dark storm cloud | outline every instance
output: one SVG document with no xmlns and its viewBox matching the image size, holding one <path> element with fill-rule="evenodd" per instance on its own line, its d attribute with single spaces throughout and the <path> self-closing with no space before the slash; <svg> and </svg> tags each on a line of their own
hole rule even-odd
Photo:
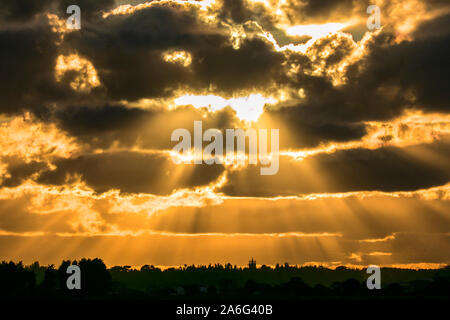
<svg viewBox="0 0 450 320">
<path fill-rule="evenodd" d="M 319 107 L 313 105 L 303 106 L 285 107 L 266 111 L 260 118 L 260 123 L 267 123 L 274 128 L 281 128 L 280 139 L 280 149 L 315 147 L 326 141 L 329 142 L 340 142 L 356 140 L 362 137 L 366 134 L 366 127 L 363 123 L 334 119 L 331 117 L 326 117 L 320 113 Z"/>
<path fill-rule="evenodd" d="M 58 0 L 54 2 L 56 2 L 58 6 L 60 12 L 63 17 L 66 13 L 67 8 L 71 5 L 78 5 L 81 10 L 82 18 L 85 19 L 100 18 L 103 11 L 107 11 L 115 7 L 115 0 Z"/>
<path fill-rule="evenodd" d="M 428 1 L 424 1 L 425 5 L 430 9 L 443 8 L 449 8 L 450 6 L 449 2 L 446 0 L 426 0 Z"/>
<path fill-rule="evenodd" d="M 61 124 L 62 128 L 75 135 L 85 133 L 89 135 L 95 135 L 107 131 L 125 129 L 125 126 L 133 126 L 138 125 L 140 121 L 145 120 L 155 112 L 138 108 L 130 108 L 120 105 L 104 105 L 106 106 L 96 107 L 71 106 L 64 108 L 59 108 L 55 110 L 53 116 L 56 121 Z"/>
<path fill-rule="evenodd" d="M 20 113 L 27 108 L 45 121 L 55 121 L 64 129 L 86 143 L 100 147 L 109 147 L 115 140 L 125 146 L 133 145 L 139 137 L 147 147 L 167 148 L 170 135 L 174 128 L 191 126 L 193 120 L 198 118 L 194 110 L 185 122 L 179 121 L 172 126 L 172 110 L 164 116 L 162 111 L 146 111 L 118 106 L 118 100 L 135 101 L 142 98 L 171 97 L 178 88 L 202 92 L 209 90 L 225 96 L 235 95 L 246 90 L 264 90 L 272 87 L 303 89 L 306 97 L 288 107 L 268 108 L 262 117 L 276 122 L 279 128 L 287 126 L 294 138 L 288 141 L 282 137 L 282 147 L 311 147 L 327 141 L 345 141 L 361 138 L 366 132 L 362 121 L 391 119 L 402 114 L 405 109 L 414 108 L 426 111 L 448 112 L 449 90 L 442 90 L 450 85 L 448 77 L 441 76 L 450 72 L 447 58 L 450 54 L 449 36 L 441 32 L 423 35 L 417 30 L 417 40 L 396 44 L 392 35 L 383 32 L 368 44 L 367 56 L 350 66 L 345 76 L 346 84 L 335 87 L 325 73 L 312 76 L 314 62 L 306 55 L 290 52 L 277 52 L 269 42 L 251 33 L 241 41 L 239 49 L 233 48 L 229 30 L 219 20 L 213 23 L 203 22 L 199 8 L 190 4 L 156 3 L 150 7 L 127 15 L 111 15 L 106 19 L 83 22 L 81 31 L 66 34 L 61 46 L 56 45 L 59 36 L 51 31 L 51 27 L 42 19 L 34 26 L 0 31 L 0 88 L 1 112 Z M 90 92 L 76 92 L 69 87 L 77 72 L 67 72 L 59 84 L 55 79 L 55 62 L 58 54 L 70 54 L 75 52 L 91 62 L 97 71 L 101 85 Z M 262 5 L 250 4 L 244 1 L 222 1 L 218 17 L 241 24 L 248 20 L 255 20 L 272 28 L 270 19 Z M 325 69 L 332 68 L 350 54 L 351 46 L 348 39 L 331 36 L 309 48 L 315 58 L 337 38 L 340 42 L 324 60 Z M 306 1 L 301 5 L 303 12 L 314 14 L 346 8 L 350 5 L 348 1 Z M 164 61 L 162 55 L 166 50 L 187 50 L 192 56 L 192 64 L 188 67 Z M 78 3 L 88 11 L 97 13 L 111 8 L 112 1 L 83 1 Z M 145 128 L 146 122 L 157 118 L 167 124 L 167 129 L 153 124 L 162 133 Z M 433 30 L 446 25 L 442 17 L 428 23 Z M 293 77 L 286 76 L 292 63 L 300 67 Z M 231 120 L 232 114 L 222 112 L 216 116 Z M 44 10 L 46 2 L 31 11 Z M 14 2 L 7 2 L 9 7 L 15 6 Z M 64 2 L 58 5 L 62 8 L 68 3 Z M 217 127 L 214 121 L 210 127 Z"/>
<path fill-rule="evenodd" d="M 427 112 L 449 112 L 450 91 L 443 88 L 450 87 L 450 79 L 441 75 L 450 73 L 450 66 L 447 62 L 450 55 L 450 36 L 428 38 L 395 44 L 390 34 L 382 34 L 369 43 L 367 56 L 351 65 L 346 73 L 347 83 L 335 87 L 327 76 L 309 75 L 312 66 L 305 56 L 292 54 L 288 61 L 300 65 L 300 71 L 291 79 L 285 79 L 289 86 L 298 89 L 303 89 L 306 97 L 298 105 L 267 108 L 260 121 L 271 120 L 273 127 L 287 125 L 288 133 L 294 137 L 287 141 L 281 137 L 281 145 L 288 143 L 295 147 L 313 147 L 324 141 L 343 141 L 361 138 L 366 132 L 363 121 L 387 120 L 400 116 L 406 109 L 421 110 Z M 343 44 L 335 51 L 336 56 L 327 57 L 325 65 L 331 66 L 344 57 L 348 51 Z M 321 48 L 311 48 L 320 52 Z"/>
<path fill-rule="evenodd" d="M 244 0 L 223 0 L 215 2 L 218 4 L 217 14 L 220 19 L 237 25 L 242 25 L 244 29 L 249 33 L 261 31 L 257 26 L 261 27 L 265 30 L 270 32 L 281 46 L 291 43 L 296 44 L 306 42 L 310 37 L 306 37 L 288 36 L 285 31 L 277 26 L 277 19 L 264 4 L 256 2 L 251 2 Z M 255 21 L 258 25 L 254 24 Z"/>
<path fill-rule="evenodd" d="M 199 26 L 194 12 L 185 12 L 180 9 L 161 6 L 157 8 L 138 11 L 129 16 L 112 16 L 95 24 L 87 24 L 82 32 L 68 35 L 66 45 L 90 59 L 98 70 L 100 79 L 107 89 L 110 97 L 117 99 L 137 100 L 139 98 L 168 95 L 182 83 L 190 82 L 190 71 L 180 65 L 164 62 L 161 53 L 166 49 L 191 44 L 196 41 L 207 43 L 208 34 L 196 34 Z M 215 35 L 208 38 L 214 42 Z"/>
<path fill-rule="evenodd" d="M 156 4 L 151 7 L 137 11 L 131 16 L 111 16 L 100 23 L 87 25 L 84 32 L 67 35 L 65 45 L 76 50 L 91 60 L 97 69 L 101 80 L 112 98 L 130 100 L 171 95 L 173 90 L 186 85 L 194 89 L 202 90 L 213 87 L 222 92 L 228 92 L 268 86 L 280 72 L 283 54 L 276 52 L 272 46 L 262 38 L 252 38 L 244 39 L 239 50 L 234 49 L 230 40 L 229 30 L 216 24 L 207 24 L 200 19 L 199 9 L 194 6 L 175 4 L 170 5 Z M 163 51 L 170 50 L 186 50 L 192 55 L 193 61 L 190 68 L 164 61 L 162 55 Z"/>
<path fill-rule="evenodd" d="M 71 88 L 70 84 L 79 74 L 74 71 L 67 71 L 58 82 L 55 77 L 55 69 L 57 57 L 66 52 L 57 44 L 60 40 L 59 34 L 55 33 L 46 17 L 41 16 L 30 23 L 12 28 L 0 29 L 0 71 L 0 113 L 20 114 L 27 110 L 39 115 L 47 110 L 48 106 L 56 104 L 61 105 L 72 102 L 79 103 L 88 100 L 92 103 L 100 99 L 110 100 L 105 96 L 104 87 L 93 88 L 90 92 L 76 91 Z"/>
<path fill-rule="evenodd" d="M 303 90 L 306 97 L 296 105 L 283 107 L 273 106 L 266 109 L 259 122 L 271 128 L 287 128 L 288 132 L 280 137 L 281 148 L 313 147 L 325 142 L 334 141 L 341 142 L 359 139 L 367 133 L 363 121 L 388 120 L 401 115 L 407 109 L 420 109 L 426 111 L 448 111 L 449 92 L 441 88 L 450 85 L 447 78 L 439 76 L 449 67 L 445 59 L 450 53 L 448 38 L 438 37 L 395 44 L 390 34 L 380 34 L 368 44 L 368 56 L 352 64 L 346 74 L 347 84 L 335 87 L 326 75 L 309 75 L 313 69 L 313 62 L 305 54 L 291 53 L 285 57 L 287 64 L 295 64 L 301 67 L 293 79 L 281 74 L 285 67 L 271 67 L 273 56 L 266 43 L 255 39 L 243 43 L 240 49 L 199 47 L 192 66 L 195 73 L 166 73 L 168 83 L 172 83 L 171 76 L 177 77 L 185 75 L 205 83 L 213 82 L 223 88 L 231 90 L 247 86 L 262 86 L 271 79 L 276 79 L 289 87 Z M 149 110 L 145 111 L 121 106 L 90 107 L 72 107 L 57 110 L 54 117 L 62 128 L 91 145 L 106 148 L 116 140 L 124 146 L 134 145 L 139 136 L 147 148 L 170 148 L 169 134 L 176 128 L 191 128 L 193 120 L 202 120 L 203 113 L 192 108 L 177 111 Z M 116 89 L 115 98 L 135 98 L 163 90 L 164 85 L 147 88 L 144 78 L 133 80 L 149 63 L 144 58 L 131 71 L 117 61 L 117 68 L 123 68 L 124 78 L 117 77 L 115 72 L 107 72 Z M 340 41 L 336 49 L 323 61 L 326 68 L 333 67 L 351 52 L 351 47 L 346 37 L 329 36 L 311 47 L 311 52 L 320 53 L 336 39 Z M 230 128 L 237 127 L 232 113 L 221 111 L 215 116 L 228 119 L 225 123 Z M 151 73 L 144 73 L 138 76 L 148 77 L 148 81 L 159 82 L 160 78 Z M 226 128 L 213 120 L 208 128 Z M 150 122 L 155 119 L 167 125 L 163 127 Z M 184 121 L 176 120 L 181 113 Z M 109 56 L 114 57 L 115 49 Z M 167 138 L 161 141 L 158 136 Z M 215 117 L 212 113 L 207 118 Z"/>
<path fill-rule="evenodd" d="M 338 21 L 342 21 L 343 17 L 347 17 L 351 15 L 352 11 L 356 8 L 361 8 L 361 14 L 365 14 L 365 10 L 370 3 L 369 1 L 337 0 L 287 0 L 283 6 L 283 9 L 292 23 L 297 24 L 303 24 L 323 22 L 329 22 L 329 20 L 337 19 Z"/>
<path fill-rule="evenodd" d="M 48 168 L 47 164 L 43 162 L 36 161 L 26 162 L 18 158 L 10 158 L 3 158 L 2 162 L 7 164 L 7 171 L 9 176 L 3 179 L 1 186 L 8 187 L 15 187 L 21 184 L 25 180 L 29 179 L 33 174 L 38 173 Z"/>
<path fill-rule="evenodd" d="M 345 10 L 349 11 L 353 5 L 353 0 L 318 0 L 302 1 L 295 0 L 287 2 L 289 3 L 295 4 L 301 13 L 308 16 L 313 15 L 315 16 L 320 15 L 338 10 Z"/>
<path fill-rule="evenodd" d="M 38 179 L 39 183 L 54 185 L 63 185 L 76 175 L 81 176 L 84 181 L 97 192 L 103 192 L 113 189 L 118 189 L 124 193 L 148 193 L 160 195 L 166 195 L 177 189 L 206 185 L 218 178 L 224 168 L 220 165 L 175 165 L 169 155 L 157 154 L 147 154 L 131 152 L 116 152 L 114 153 L 92 154 L 70 159 L 61 159 L 54 162 L 57 168 L 55 170 L 43 172 Z"/>
<path fill-rule="evenodd" d="M 33 0 L 2 0 L 0 3 L 0 21 L 4 19 L 8 22 L 16 21 L 20 22 L 24 22 L 33 18 L 37 14 L 45 12 L 50 9 L 55 2 L 55 0 L 41 0 L 37 1 Z"/>
<path fill-rule="evenodd" d="M 190 131 L 193 137 L 193 127 L 194 121 L 202 121 L 204 131 L 210 128 L 215 128 L 223 131 L 227 128 L 235 128 L 242 127 L 241 121 L 237 118 L 234 110 L 227 108 L 214 112 L 209 112 L 197 109 L 191 106 L 181 106 L 176 109 L 168 111 L 162 106 L 156 106 L 152 109 L 145 109 L 118 105 L 88 106 L 72 106 L 48 109 L 40 113 L 38 120 L 55 123 L 71 136 L 76 138 L 89 151 L 99 148 L 107 149 L 113 145 L 126 148 L 135 146 L 138 142 L 140 147 L 148 149 L 170 149 L 177 143 L 171 141 L 171 134 L 175 129 L 184 128 Z"/>
<path fill-rule="evenodd" d="M 431 20 L 427 20 L 418 26 L 413 35 L 414 39 L 420 39 L 434 37 L 442 37 L 450 35 L 450 14 L 445 14 L 435 18 Z"/>
<path fill-rule="evenodd" d="M 408 191 L 442 185 L 450 181 L 450 171 L 448 164 L 450 157 L 450 141 L 448 136 L 445 140 L 435 142 L 431 144 L 413 146 L 403 148 L 389 147 L 372 150 L 366 149 L 354 149 L 338 151 L 332 154 L 322 154 L 307 158 L 301 161 L 295 161 L 287 157 L 280 157 L 279 172 L 272 176 L 261 176 L 258 166 L 249 166 L 244 169 L 231 172 L 227 183 L 222 190 L 227 194 L 235 196 L 267 196 L 290 195 L 313 193 L 328 193 L 377 190 L 384 191 Z M 434 155 L 428 159 L 421 157 L 429 154 Z"/>
<path fill-rule="evenodd" d="M 49 110 L 41 115 L 41 120 L 55 122 L 63 130 L 67 132 L 72 136 L 77 138 L 79 142 L 89 145 L 92 149 L 99 148 L 108 148 L 115 142 L 122 146 L 133 146 L 142 132 L 144 124 L 149 121 L 156 112 L 135 108 L 128 108 L 122 105 L 106 105 L 102 106 L 70 106 L 53 110 Z"/>
<path fill-rule="evenodd" d="M 374 117 L 387 118 L 398 114 L 401 110 L 414 102 L 414 106 L 419 106 L 425 111 L 436 111 L 449 112 L 450 91 L 443 89 L 450 87 L 450 79 L 441 75 L 450 73 L 450 65 L 447 60 L 450 53 L 450 34 L 442 37 L 436 37 L 390 45 L 389 39 L 377 41 L 370 49 L 370 54 L 360 62 L 352 66 L 347 73 L 349 83 L 346 87 L 353 110 L 348 110 L 348 117 L 352 113 L 355 118 L 366 112 Z M 378 92 L 384 92 L 384 97 L 378 97 Z M 413 94 L 413 98 L 407 96 Z M 360 108 L 356 108 L 359 104 Z"/>
<path fill-rule="evenodd" d="M 196 53 L 199 59 L 194 61 L 193 69 L 198 73 L 198 78 L 202 84 L 210 83 L 215 84 L 219 90 L 231 91 L 241 89 L 255 89 L 267 87 L 275 80 L 281 76 L 281 65 L 284 59 L 283 54 L 275 52 L 272 45 L 265 41 L 260 39 L 248 39 L 243 42 L 239 50 L 235 50 L 230 46 L 205 51 L 201 49 Z"/>
<path fill-rule="evenodd" d="M 233 21 L 238 23 L 242 23 L 248 20 L 253 16 L 254 16 L 254 12 L 249 8 L 249 4 L 244 0 L 221 0 L 220 3 L 219 16 L 223 19 L 229 19 Z"/>
<path fill-rule="evenodd" d="M 19 30 L 0 30 L 0 68 L 0 105 L 1 111 L 10 113 L 19 111 L 31 106 L 39 104 L 44 97 L 52 96 L 57 97 L 60 93 L 58 88 L 54 82 L 54 67 L 57 54 L 55 42 L 56 37 L 49 26 L 35 26 Z"/>
<path fill-rule="evenodd" d="M 66 13 L 67 8 L 71 5 L 78 5 L 81 10 L 83 19 L 90 19 L 94 17 L 99 17 L 101 12 L 108 10 L 115 6 L 115 0 L 34 0 L 2 0 L 0 3 L 0 19 L 3 19 L 7 22 L 27 22 L 39 14 L 46 13 L 56 13 L 62 17 L 68 16 Z"/>
</svg>

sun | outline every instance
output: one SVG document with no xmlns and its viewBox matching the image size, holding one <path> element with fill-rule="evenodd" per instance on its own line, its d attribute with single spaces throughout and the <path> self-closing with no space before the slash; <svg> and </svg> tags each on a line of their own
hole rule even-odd
<svg viewBox="0 0 450 320">
<path fill-rule="evenodd" d="M 212 111 L 217 111 L 229 106 L 235 111 L 238 118 L 245 121 L 256 122 L 264 110 L 264 106 L 267 104 L 276 103 L 275 99 L 271 97 L 268 98 L 259 93 L 257 94 L 251 94 L 247 96 L 227 99 L 214 95 L 184 95 L 174 100 L 176 106 L 185 105 L 191 105 L 197 108 L 201 108 L 205 107 Z"/>
</svg>

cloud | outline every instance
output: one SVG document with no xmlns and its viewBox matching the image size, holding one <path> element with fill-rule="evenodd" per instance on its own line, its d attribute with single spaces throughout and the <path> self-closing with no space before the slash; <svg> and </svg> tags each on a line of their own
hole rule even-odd
<svg viewBox="0 0 450 320">
<path fill-rule="evenodd" d="M 168 154 L 148 154 L 133 152 L 113 152 L 107 153 L 86 155 L 69 159 L 59 159 L 54 162 L 56 169 L 43 172 L 38 179 L 39 183 L 54 185 L 63 185 L 75 180 L 79 177 L 97 192 L 105 192 L 112 189 L 117 189 L 125 193 L 148 193 L 162 195 L 169 194 L 178 189 L 206 185 L 217 179 L 224 169 L 219 165 L 210 166 L 206 165 L 175 165 Z"/>
<path fill-rule="evenodd" d="M 268 197 L 316 193 L 327 193 L 372 190 L 390 191 L 415 190 L 445 184 L 450 180 L 450 174 L 447 163 L 450 154 L 449 142 L 448 138 L 433 143 L 402 148 L 394 147 L 386 147 L 373 150 L 358 148 L 360 149 L 340 150 L 330 154 L 321 154 L 298 161 L 288 157 L 280 156 L 279 174 L 271 176 L 260 176 L 258 166 L 251 165 L 243 169 L 230 172 L 227 183 L 222 189 L 226 194 L 236 196 L 259 196 Z"/>
<path fill-rule="evenodd" d="M 282 101 L 280 105 L 266 110 L 266 115 L 280 122 L 280 127 L 286 124 L 293 134 L 298 131 L 297 142 L 290 147 L 311 147 L 327 141 L 347 141 L 361 138 L 367 131 L 362 121 L 391 119 L 400 115 L 407 109 L 413 108 L 428 111 L 447 111 L 448 95 L 445 90 L 439 90 L 446 80 L 438 76 L 443 67 L 438 62 L 448 55 L 447 37 L 435 37 L 409 42 L 395 43 L 393 35 L 386 31 L 367 38 L 363 44 L 357 44 L 348 36 L 336 33 L 317 40 L 304 54 L 288 50 L 281 50 L 263 36 L 264 29 L 239 28 L 249 12 L 254 12 L 247 19 L 260 19 L 260 15 L 269 14 L 265 6 L 241 2 L 236 4 L 225 2 L 206 10 L 197 5 L 186 3 L 155 2 L 128 15 L 112 15 L 93 23 L 88 20 L 82 32 L 72 32 L 59 39 L 59 34 L 52 32 L 47 20 L 41 17 L 37 26 L 0 31 L 0 41 L 5 43 L 1 61 L 9 61 L 0 80 L 6 89 L 2 95 L 2 111 L 12 113 L 28 109 L 44 119 L 49 109 L 62 109 L 58 113 L 68 112 L 66 106 L 109 105 L 120 105 L 122 100 L 137 102 L 143 99 L 159 98 L 172 99 L 179 91 L 222 94 L 226 97 L 254 91 L 285 92 L 291 94 L 298 91 L 287 104 Z M 77 57 L 79 68 L 60 73 L 55 68 L 61 57 Z M 168 50 L 184 52 L 192 58 L 189 66 L 165 60 Z M 307 3 L 301 4 L 312 11 L 335 4 L 324 2 L 320 4 Z M 89 90 L 77 90 L 87 83 L 90 74 L 95 74 L 95 85 L 89 85 Z M 110 5 L 106 0 L 90 11 L 99 12 Z M 242 16 L 238 22 L 222 23 L 220 19 L 236 20 L 233 16 Z M 211 12 L 218 15 L 217 23 L 206 18 Z M 417 72 L 416 64 L 422 66 Z"/>
<path fill-rule="evenodd" d="M 8 177 L 4 178 L 1 185 L 7 187 L 14 187 L 20 185 L 24 181 L 32 177 L 32 175 L 48 169 L 48 165 L 44 162 L 32 161 L 27 163 L 16 158 L 17 159 L 11 158 L 13 159 L 2 160 L 7 163 L 7 173 Z"/>
<path fill-rule="evenodd" d="M 315 147 L 325 142 L 339 142 L 357 140 L 361 138 L 367 133 L 365 124 L 361 122 L 354 122 L 343 120 L 333 119 L 333 117 L 328 117 L 320 115 L 320 110 L 316 110 L 316 106 L 296 106 L 292 107 L 288 106 L 270 110 L 263 114 L 260 120 L 260 127 L 281 128 L 280 141 L 280 149 L 290 149 Z"/>
<path fill-rule="evenodd" d="M 448 201 L 445 196 L 428 199 L 420 192 L 400 193 L 357 192 L 352 194 L 328 195 L 302 198 L 298 197 L 262 198 L 242 197 L 238 198 L 230 197 L 225 197 L 220 205 L 210 205 L 199 207 L 172 207 L 164 210 L 144 221 L 139 220 L 141 225 L 155 231 L 171 232 L 185 234 L 249 234 L 258 235 L 299 233 L 305 236 L 311 235 L 330 234 L 337 235 L 348 240 L 382 239 L 396 233 L 411 233 L 415 232 L 440 233 L 448 232 L 447 224 L 450 218 L 445 209 Z M 437 187 L 436 192 L 445 194 L 444 189 Z M 110 218 L 115 220 L 117 215 Z M 134 219 L 127 215 L 127 219 Z"/>
<path fill-rule="evenodd" d="M 53 0 L 31 1 L 33 0 L 5 0 L 0 3 L 0 16 L 8 22 L 17 21 L 23 22 L 32 19 L 36 15 L 50 9 L 52 5 L 55 1 Z"/>
<path fill-rule="evenodd" d="M 421 39 L 437 37 L 444 37 L 450 35 L 450 14 L 444 14 L 439 16 L 434 19 L 428 20 L 419 25 L 413 34 L 414 39 Z"/>
<path fill-rule="evenodd" d="M 193 127 L 194 121 L 202 121 L 204 131 L 209 128 L 216 128 L 223 130 L 242 126 L 242 122 L 237 117 L 235 111 L 228 107 L 216 112 L 211 112 L 205 109 L 197 109 L 192 106 L 180 106 L 175 109 L 168 110 L 167 106 L 157 101 L 154 107 L 148 108 L 134 107 L 121 104 L 105 105 L 78 105 L 56 108 L 49 108 L 40 114 L 37 120 L 45 122 L 55 123 L 60 129 L 66 131 L 71 137 L 75 137 L 86 151 L 92 151 L 96 149 L 123 148 L 131 148 L 167 150 L 172 149 L 177 144 L 171 141 L 171 134 L 175 129 L 184 128 L 190 131 L 193 137 Z"/>
<path fill-rule="evenodd" d="M 66 15 L 66 10 L 70 5 L 77 4 L 80 8 L 82 13 L 83 19 L 93 20 L 100 18 L 102 13 L 109 10 L 115 6 L 116 0 L 77 0 L 75 3 L 71 0 L 63 0 L 61 1 L 55 1 L 58 6 L 59 11 L 62 15 Z"/>
<path fill-rule="evenodd" d="M 66 16 L 66 9 L 71 5 L 76 4 L 70 0 L 42 0 L 38 1 L 28 0 L 3 0 L 0 6 L 0 16 L 9 23 L 14 22 L 19 22 L 23 23 L 28 22 L 40 14 L 49 13 L 57 13 L 62 16 Z M 115 0 L 77 0 L 76 3 L 81 9 L 83 14 L 83 19 L 91 19 L 95 17 L 100 17 L 101 11 L 105 11 L 113 7 L 115 4 Z"/>
<path fill-rule="evenodd" d="M 358 10 L 364 12 L 365 8 L 367 8 L 369 1 L 360 1 L 356 2 L 351 0 L 289 0 L 284 3 L 282 8 L 289 20 L 293 24 L 308 24 L 326 21 L 336 21 L 337 18 L 340 22 L 345 17 L 351 16 L 352 12 Z"/>
<path fill-rule="evenodd" d="M 450 52 L 450 37 L 448 36 L 436 37 L 390 45 L 386 38 L 370 47 L 370 53 L 358 63 L 349 68 L 347 75 L 350 83 L 347 87 L 349 94 L 351 89 L 354 93 L 353 99 L 354 104 L 366 101 L 359 110 L 363 112 L 368 109 L 367 113 L 373 117 L 389 117 L 399 112 L 406 107 L 417 108 L 427 111 L 449 111 L 448 101 L 450 97 L 447 91 L 440 89 L 449 85 L 448 80 L 439 76 L 443 72 L 447 72 L 448 65 L 442 63 Z M 379 94 L 384 93 L 384 102 Z M 356 116 L 364 116 L 356 112 Z"/>
<path fill-rule="evenodd" d="M 283 58 L 283 54 L 276 52 L 271 44 L 262 38 L 250 37 L 242 39 L 238 51 L 233 45 L 231 38 L 231 30 L 227 27 L 206 19 L 205 14 L 197 5 L 185 3 L 155 3 L 150 6 L 129 15 L 110 16 L 99 23 L 88 25 L 85 33 L 72 33 L 66 36 L 64 45 L 91 59 L 93 63 L 99 70 L 99 76 L 110 96 L 115 99 L 137 100 L 141 98 L 162 97 L 170 95 L 172 91 L 186 86 L 194 90 L 202 90 L 209 87 L 215 88 L 217 91 L 230 93 L 237 90 L 244 90 L 268 87 L 280 71 Z M 164 60 L 163 53 L 168 50 L 183 50 L 192 56 L 192 64 L 187 68 L 182 65 L 170 63 Z"/>
<path fill-rule="evenodd" d="M 288 73 L 285 79 L 286 86 L 302 92 L 294 100 L 267 107 L 260 120 L 261 126 L 268 125 L 277 128 L 286 127 L 287 131 L 281 144 L 288 148 L 312 147 L 331 141 L 348 141 L 360 139 L 367 133 L 366 121 L 387 120 L 398 117 L 411 110 L 419 110 L 430 113 L 435 112 L 449 112 L 449 91 L 441 89 L 450 85 L 440 75 L 448 67 L 442 63 L 449 54 L 449 36 L 440 36 L 395 44 L 391 35 L 383 32 L 366 39 L 364 43 L 357 46 L 347 38 L 334 34 L 318 40 L 307 51 L 313 58 L 299 53 L 291 54 L 288 59 L 295 71 Z M 363 49 L 364 55 L 355 54 Z M 322 52 L 330 52 L 325 56 Z"/>
<path fill-rule="evenodd" d="M 2 70 L 0 77 L 0 85 L 2 88 L 0 95 L 2 112 L 13 113 L 32 107 L 38 108 L 42 101 L 51 97 L 56 98 L 60 97 L 64 95 L 64 90 L 60 90 L 54 83 L 54 75 L 53 71 L 57 53 L 55 44 L 56 36 L 51 30 L 50 26 L 33 26 L 20 30 L 0 30 L 0 45 L 3 49 L 0 53 L 0 62 Z"/>
</svg>

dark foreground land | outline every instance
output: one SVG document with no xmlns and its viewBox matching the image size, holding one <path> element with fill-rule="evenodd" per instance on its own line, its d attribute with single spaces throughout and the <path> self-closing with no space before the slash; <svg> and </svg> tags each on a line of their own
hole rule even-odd
<svg viewBox="0 0 450 320">
<path fill-rule="evenodd" d="M 251 300 L 314 300 L 321 299 L 328 300 L 417 299 L 429 299 L 450 300 L 450 266 L 440 269 L 423 269 L 419 270 L 388 268 L 381 268 L 381 290 L 368 290 L 366 284 L 367 275 L 365 270 L 340 267 L 333 269 L 321 267 L 297 267 L 286 264 L 273 268 L 265 266 L 259 267 L 252 266 L 244 268 L 229 265 L 187 266 L 162 270 L 155 267 L 146 265 L 139 269 L 134 269 L 128 266 L 118 266 L 107 269 L 101 259 L 83 259 L 79 261 L 64 261 L 57 269 L 53 266 L 40 266 L 38 262 L 26 267 L 22 263 L 4 262 L 0 263 L 0 299 L 52 299 L 71 300 L 75 299 L 92 300 L 170 300 L 205 301 L 242 299 Z M 67 279 L 70 275 L 65 272 L 70 264 L 77 264 L 81 270 L 81 290 L 68 290 L 66 284 Z"/>
</svg>

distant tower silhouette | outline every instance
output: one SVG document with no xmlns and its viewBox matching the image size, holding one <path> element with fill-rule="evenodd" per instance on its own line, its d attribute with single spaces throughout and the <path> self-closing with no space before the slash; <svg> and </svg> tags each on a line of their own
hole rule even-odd
<svg viewBox="0 0 450 320">
<path fill-rule="evenodd" d="M 249 269 L 256 269 L 256 262 L 252 257 L 248 264 Z"/>
</svg>

